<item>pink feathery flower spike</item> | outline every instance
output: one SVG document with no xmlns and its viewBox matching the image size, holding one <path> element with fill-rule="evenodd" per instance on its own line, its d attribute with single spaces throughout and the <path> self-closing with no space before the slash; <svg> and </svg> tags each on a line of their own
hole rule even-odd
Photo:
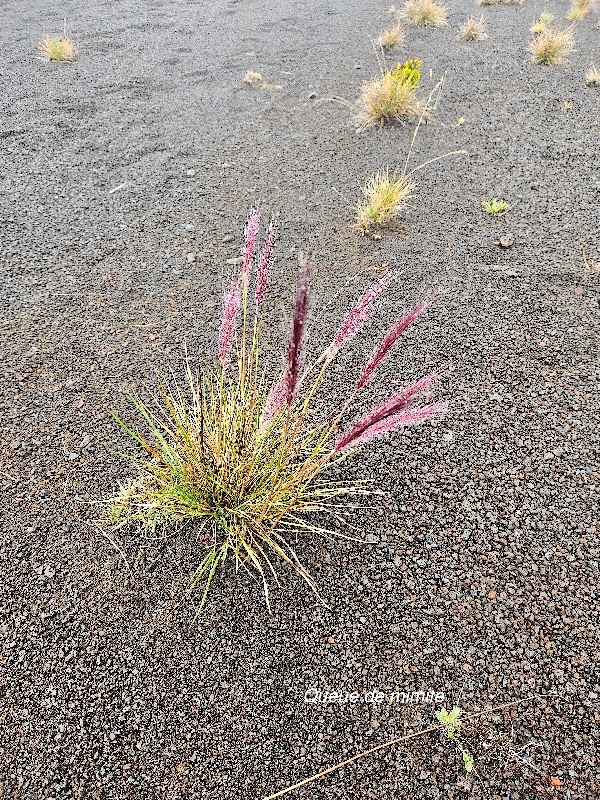
<svg viewBox="0 0 600 800">
<path fill-rule="evenodd" d="M 224 294 L 221 320 L 219 333 L 218 350 L 219 360 L 224 367 L 228 365 L 230 361 L 232 345 L 234 335 L 241 304 L 241 295 L 239 279 L 233 282 L 229 290 Z"/>
<path fill-rule="evenodd" d="M 378 349 L 373 354 L 365 366 L 360 376 L 356 385 L 357 390 L 361 389 L 369 380 L 372 375 L 386 357 L 392 347 L 403 332 L 431 305 L 433 298 L 428 297 L 417 305 L 406 315 L 399 319 L 386 335 Z"/>
<path fill-rule="evenodd" d="M 255 299 L 256 307 L 258 307 L 262 301 L 267 285 L 270 267 L 272 262 L 273 252 L 277 234 L 277 220 L 274 213 L 270 221 L 263 249 L 257 269 L 255 291 Z"/>
<path fill-rule="evenodd" d="M 286 374 L 286 402 L 291 405 L 298 381 L 301 355 L 305 326 L 308 314 L 309 292 L 309 284 L 313 259 L 313 255 L 310 251 L 307 256 L 300 254 L 299 259 L 299 273 L 294 315 L 291 334 L 288 346 L 288 354 Z"/>
<path fill-rule="evenodd" d="M 331 344 L 326 350 L 322 357 L 330 360 L 334 357 L 344 344 L 354 337 L 373 311 L 376 301 L 387 288 L 396 275 L 396 271 L 390 271 L 385 275 L 361 297 L 345 316 Z"/>
<path fill-rule="evenodd" d="M 406 410 L 388 417 L 366 429 L 363 433 L 344 445 L 336 444 L 334 451 L 335 452 L 365 443 L 388 432 L 401 428 L 419 424 L 435 416 L 441 416 L 447 413 L 449 407 L 449 403 L 445 401 L 425 406 L 418 407 Z"/>
<path fill-rule="evenodd" d="M 260 418 L 259 429 L 264 430 L 280 411 L 286 402 L 287 392 L 287 374 L 284 374 L 271 390 L 268 396 Z"/>
<path fill-rule="evenodd" d="M 412 406 L 417 398 L 427 393 L 430 388 L 440 377 L 438 373 L 432 372 L 389 398 L 369 412 L 357 422 L 336 441 L 333 452 L 338 452 L 358 442 L 371 428 L 379 426 L 383 422 Z"/>
<path fill-rule="evenodd" d="M 241 251 L 243 257 L 242 268 L 242 278 L 244 287 L 248 287 L 252 260 L 255 252 L 256 242 L 260 221 L 260 212 L 259 208 L 255 208 L 251 212 L 247 220 L 244 233 L 244 242 Z"/>
</svg>

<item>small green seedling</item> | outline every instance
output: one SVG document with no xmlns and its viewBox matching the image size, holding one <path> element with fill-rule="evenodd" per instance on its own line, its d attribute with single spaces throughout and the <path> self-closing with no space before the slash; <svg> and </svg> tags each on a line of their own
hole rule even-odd
<svg viewBox="0 0 600 800">
<path fill-rule="evenodd" d="M 463 710 L 456 706 L 449 712 L 443 707 L 435 716 L 442 725 L 449 739 L 454 739 L 462 755 L 464 767 L 467 773 L 471 773 L 474 767 L 474 760 L 472 755 L 463 746 L 460 740 L 460 733 L 462 726 L 461 715 Z"/>
<path fill-rule="evenodd" d="M 465 119 L 463 117 L 459 117 L 457 121 L 458 126 L 460 126 L 464 124 L 465 123 Z"/>
<path fill-rule="evenodd" d="M 444 707 L 438 712 L 436 712 L 436 717 L 444 727 L 445 730 L 449 739 L 454 738 L 460 731 L 462 724 L 460 720 L 461 710 L 459 707 L 454 707 L 449 713 Z"/>
<path fill-rule="evenodd" d="M 488 214 L 492 215 L 504 213 L 510 209 L 510 205 L 505 201 L 497 198 L 493 198 L 492 200 L 483 200 L 482 205 L 484 209 Z"/>
</svg>

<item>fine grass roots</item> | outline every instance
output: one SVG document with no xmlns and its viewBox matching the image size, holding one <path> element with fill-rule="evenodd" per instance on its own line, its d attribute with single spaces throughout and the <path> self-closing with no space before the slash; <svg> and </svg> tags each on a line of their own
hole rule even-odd
<svg viewBox="0 0 600 800">
<path fill-rule="evenodd" d="M 510 209 L 510 205 L 506 201 L 496 198 L 491 199 L 493 200 L 482 200 L 482 206 L 486 212 L 490 215 L 496 215 L 505 213 Z"/>
<path fill-rule="evenodd" d="M 585 79 L 585 83 L 587 87 L 597 88 L 600 87 L 600 70 L 593 63 L 586 72 Z"/>
<path fill-rule="evenodd" d="M 538 64 L 550 66 L 560 64 L 574 50 L 574 37 L 571 28 L 564 29 L 557 27 L 547 29 L 533 38 L 529 44 L 529 48 L 533 61 Z"/>
<path fill-rule="evenodd" d="M 554 20 L 554 15 L 548 12 L 543 12 L 540 16 L 530 27 L 530 33 L 534 35 L 544 33 L 549 27 Z"/>
<path fill-rule="evenodd" d="M 405 35 L 404 31 L 400 23 L 396 23 L 396 24 L 385 30 L 380 34 L 377 40 L 378 46 L 385 50 L 390 50 L 400 45 L 404 41 Z"/>
<path fill-rule="evenodd" d="M 595 5 L 595 0 L 573 0 L 571 7 L 567 15 L 570 20 L 575 21 L 579 21 L 585 18 L 593 9 Z"/>
<path fill-rule="evenodd" d="M 217 354 L 214 366 L 195 373 L 187 360 L 184 381 L 169 378 L 146 400 L 135 393 L 129 396 L 142 424 L 141 428 L 116 418 L 143 454 L 129 459 L 138 467 L 138 478 L 124 485 L 108 504 L 109 522 L 117 528 L 133 526 L 141 537 L 156 539 L 168 536 L 170 528 L 182 527 L 195 537 L 199 549 L 197 566 L 190 580 L 190 591 L 203 584 L 201 609 L 218 568 L 229 560 L 259 579 L 269 605 L 269 577 L 277 583 L 276 560 L 289 564 L 316 591 L 315 584 L 290 544 L 289 538 L 330 532 L 305 517 L 306 512 L 332 513 L 339 518 L 348 506 L 348 496 L 366 493 L 364 483 L 326 479 L 326 473 L 360 445 L 397 428 L 417 424 L 447 410 L 447 403 L 418 404 L 439 376 L 434 372 L 390 395 L 357 420 L 342 426 L 342 421 L 351 416 L 355 401 L 403 332 L 431 303 L 427 298 L 397 320 L 350 385 L 346 398 L 327 397 L 322 415 L 315 410 L 314 401 L 337 354 L 372 315 L 397 273 L 388 272 L 349 309 L 331 343 L 313 360 L 304 362 L 305 330 L 308 321 L 311 257 L 301 257 L 294 313 L 283 368 L 272 381 L 272 364 L 264 364 L 259 334 L 265 325 L 273 326 L 273 320 L 263 318 L 262 310 L 276 235 L 276 221 L 272 218 L 261 253 L 255 253 L 261 215 L 254 209 L 247 221 L 240 271 L 224 294 Z"/>
<path fill-rule="evenodd" d="M 387 168 L 378 172 L 370 178 L 362 189 L 363 200 L 356 205 L 355 229 L 363 235 L 367 233 L 371 226 L 383 227 L 398 216 L 401 209 L 413 193 L 416 185 L 405 173 L 390 172 Z"/>
<path fill-rule="evenodd" d="M 69 62 L 73 60 L 74 56 L 74 46 L 72 40 L 65 36 L 60 37 L 46 36 L 41 45 L 41 53 L 42 57 L 47 58 L 53 61 L 63 62 L 64 61 Z"/>
<path fill-rule="evenodd" d="M 447 7 L 438 3 L 433 0 L 407 0 L 404 6 L 404 16 L 413 24 L 419 26 L 424 26 L 441 27 L 447 24 Z"/>
<path fill-rule="evenodd" d="M 487 38 L 487 26 L 482 16 L 480 19 L 470 18 L 461 26 L 459 36 L 461 39 L 469 41 L 480 41 Z"/>
<path fill-rule="evenodd" d="M 406 121 L 411 118 L 420 116 L 425 111 L 426 103 L 419 98 L 419 91 L 422 61 L 413 59 L 397 65 L 394 69 L 384 72 L 380 78 L 369 82 L 363 85 L 358 101 L 359 115 L 359 120 L 363 128 L 371 125 Z"/>
</svg>

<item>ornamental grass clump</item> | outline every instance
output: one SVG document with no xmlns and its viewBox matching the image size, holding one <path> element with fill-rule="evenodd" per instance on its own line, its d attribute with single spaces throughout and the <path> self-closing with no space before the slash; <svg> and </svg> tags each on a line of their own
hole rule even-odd
<svg viewBox="0 0 600 800">
<path fill-rule="evenodd" d="M 396 67 L 383 73 L 380 79 L 371 81 L 363 85 L 358 102 L 359 118 L 363 128 L 378 123 L 382 125 L 386 123 L 405 121 L 413 117 L 418 117 L 425 111 L 426 103 L 420 99 L 418 92 L 420 81 L 422 61 L 415 59 L 411 59 L 403 63 L 398 63 Z"/>
<path fill-rule="evenodd" d="M 203 584 L 201 609 L 218 568 L 230 559 L 237 569 L 243 568 L 259 577 L 269 604 L 268 577 L 277 583 L 276 560 L 288 563 L 316 590 L 314 582 L 289 543 L 289 537 L 326 532 L 305 516 L 306 512 L 336 512 L 349 494 L 366 492 L 363 484 L 324 479 L 328 470 L 360 446 L 397 428 L 415 425 L 447 411 L 446 402 L 426 402 L 439 375 L 434 371 L 375 403 L 369 412 L 346 425 L 354 404 L 403 333 L 431 303 L 430 297 L 418 303 L 409 313 L 401 315 L 353 379 L 345 400 L 329 397 L 325 415 L 316 414 L 315 398 L 333 361 L 372 316 L 396 275 L 388 271 L 348 310 L 331 342 L 313 360 L 305 359 L 305 331 L 308 319 L 312 256 L 301 257 L 294 310 L 282 370 L 272 381 L 273 367 L 264 361 L 260 332 L 273 322 L 262 312 L 276 238 L 276 220 L 271 220 L 261 252 L 256 252 L 260 215 L 255 209 L 246 224 L 241 271 L 225 289 L 215 365 L 197 374 L 187 360 L 185 384 L 169 379 L 148 401 L 135 394 L 130 397 L 142 423 L 141 427 L 116 418 L 143 453 L 132 459 L 139 471 L 139 478 L 124 485 L 109 503 L 110 521 L 117 527 L 136 525 L 152 537 L 167 535 L 170 527 L 186 524 L 198 541 L 198 563 L 190 581 L 190 591 Z"/>
</svg>

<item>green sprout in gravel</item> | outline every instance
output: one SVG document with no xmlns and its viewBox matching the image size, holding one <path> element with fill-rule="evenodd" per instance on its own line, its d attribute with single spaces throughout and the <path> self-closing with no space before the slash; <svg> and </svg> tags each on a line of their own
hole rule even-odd
<svg viewBox="0 0 600 800">
<path fill-rule="evenodd" d="M 469 773 L 473 770 L 474 765 L 474 761 L 473 757 L 467 749 L 463 745 L 460 738 L 460 734 L 462 726 L 461 716 L 462 711 L 459 707 L 455 706 L 450 712 L 443 708 L 436 714 L 436 718 L 444 727 L 448 739 L 453 739 L 456 743 L 462 755 L 465 770 Z"/>
<path fill-rule="evenodd" d="M 490 215 L 497 215 L 505 213 L 510 209 L 510 205 L 505 201 L 494 197 L 492 200 L 483 200 L 482 205 L 485 211 Z"/>
<path fill-rule="evenodd" d="M 322 479 L 325 473 L 359 446 L 390 431 L 422 422 L 447 411 L 447 403 L 418 404 L 420 399 L 428 397 L 439 376 L 435 371 L 395 391 L 341 431 L 341 422 L 349 416 L 355 399 L 362 394 L 376 371 L 407 327 L 428 307 L 431 299 L 425 299 L 397 320 L 359 372 L 344 401 L 330 395 L 324 416 L 317 415 L 313 402 L 335 357 L 371 316 L 397 274 L 388 272 L 349 309 L 331 342 L 312 363 L 304 363 L 305 328 L 308 318 L 311 257 L 301 258 L 294 311 L 282 374 L 271 382 L 273 371 L 264 365 L 259 336 L 264 325 L 274 326 L 262 313 L 276 235 L 276 220 L 271 220 L 262 252 L 254 257 L 261 215 L 255 209 L 248 218 L 242 252 L 241 274 L 233 278 L 224 295 L 218 343 L 218 360 L 214 367 L 196 375 L 187 363 L 185 387 L 170 379 L 148 403 L 135 395 L 130 398 L 144 425 L 142 430 L 117 418 L 124 430 L 145 453 L 143 458 L 131 458 L 140 470 L 138 479 L 123 486 L 109 504 L 110 520 L 118 527 L 134 524 L 155 538 L 175 524 L 187 525 L 198 541 L 198 565 L 191 579 L 190 591 L 203 583 L 202 608 L 217 569 L 229 559 L 260 579 L 269 606 L 268 576 L 278 583 L 273 559 L 281 559 L 295 569 L 316 592 L 315 583 L 289 543 L 289 537 L 327 532 L 304 517 L 304 512 L 339 512 L 346 495 L 366 492 L 364 484 Z"/>
</svg>

